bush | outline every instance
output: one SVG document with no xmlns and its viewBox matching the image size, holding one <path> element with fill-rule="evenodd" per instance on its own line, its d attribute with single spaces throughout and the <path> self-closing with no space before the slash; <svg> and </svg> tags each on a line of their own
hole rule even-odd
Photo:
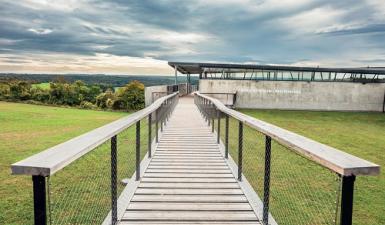
<svg viewBox="0 0 385 225">
<path fill-rule="evenodd" d="M 116 98 L 114 94 L 111 89 L 110 89 L 103 93 L 99 94 L 96 98 L 96 105 L 101 108 L 103 109 L 108 108 L 113 105 L 113 102 Z"/>
<path fill-rule="evenodd" d="M 87 101 L 83 101 L 80 103 L 80 107 L 86 109 L 94 109 L 97 107 L 92 103 Z"/>
<path fill-rule="evenodd" d="M 145 103 L 144 100 L 144 86 L 141 82 L 137 81 L 133 81 L 121 88 L 117 91 L 117 99 L 121 102 L 120 106 L 125 108 L 121 108 L 121 109 L 132 110 L 136 110 L 144 108 Z"/>
</svg>

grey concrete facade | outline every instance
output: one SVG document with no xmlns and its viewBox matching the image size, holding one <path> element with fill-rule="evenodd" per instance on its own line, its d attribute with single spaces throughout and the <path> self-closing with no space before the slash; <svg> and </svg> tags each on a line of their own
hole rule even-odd
<svg viewBox="0 0 385 225">
<path fill-rule="evenodd" d="M 229 93 L 236 92 L 236 97 L 235 108 L 242 108 L 276 109 L 307 110 L 319 110 L 342 111 L 382 111 L 383 107 L 385 90 L 385 83 L 367 83 L 367 84 L 348 82 L 317 82 L 295 81 L 261 81 L 239 80 L 200 80 L 199 85 L 199 91 L 203 93 L 216 93 L 221 92 Z"/>
<path fill-rule="evenodd" d="M 145 104 L 146 108 L 148 106 L 157 99 L 159 98 L 167 95 L 167 85 L 160 85 L 156 86 L 153 86 L 145 87 Z"/>
<path fill-rule="evenodd" d="M 165 85 L 151 86 L 145 87 L 145 105 L 146 107 L 152 103 L 159 98 L 167 95 L 168 94 L 172 93 L 175 86 L 177 86 L 177 90 L 179 91 L 179 95 L 182 96 L 187 94 L 189 90 L 189 86 L 191 92 L 191 87 L 192 86 L 187 83 L 179 83 L 181 84 L 173 85 Z"/>
</svg>

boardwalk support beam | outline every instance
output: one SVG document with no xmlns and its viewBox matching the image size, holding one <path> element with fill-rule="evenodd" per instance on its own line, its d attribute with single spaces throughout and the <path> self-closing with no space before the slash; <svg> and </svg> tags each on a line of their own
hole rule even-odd
<svg viewBox="0 0 385 225">
<path fill-rule="evenodd" d="M 148 116 L 148 157 L 151 158 L 152 156 L 151 148 L 152 134 L 152 116 L 151 112 Z"/>
<path fill-rule="evenodd" d="M 353 175 L 351 176 L 342 176 L 342 184 L 341 209 L 340 224 L 343 225 L 351 225 L 352 223 L 353 204 L 354 184 L 355 180 L 355 176 Z"/>
<path fill-rule="evenodd" d="M 243 123 L 241 122 L 239 122 L 239 126 L 238 143 L 238 180 L 241 181 L 242 181 L 242 167 L 243 145 Z"/>
<path fill-rule="evenodd" d="M 229 115 L 226 114 L 225 121 L 225 158 L 228 159 L 229 145 Z"/>
<path fill-rule="evenodd" d="M 113 225 L 117 224 L 117 137 L 116 135 L 111 138 L 111 224 Z"/>
<path fill-rule="evenodd" d="M 160 142 L 159 141 L 159 130 L 158 132 L 159 127 L 158 126 L 159 124 L 158 119 L 159 121 L 158 110 L 156 110 L 155 113 L 155 118 L 156 122 L 155 126 L 156 138 L 156 143 Z"/>
<path fill-rule="evenodd" d="M 218 125 L 217 130 L 217 142 L 219 145 L 220 141 L 220 132 L 221 130 L 220 131 L 221 126 L 220 128 L 221 116 L 221 111 L 219 110 L 217 110 L 217 127 Z"/>
<path fill-rule="evenodd" d="M 139 121 L 137 122 L 136 123 L 136 181 L 139 181 L 140 179 L 140 147 L 140 121 Z"/>
<path fill-rule="evenodd" d="M 265 160 L 264 179 L 264 189 L 263 208 L 263 223 L 264 225 L 268 225 L 269 206 L 270 186 L 270 176 L 271 156 L 271 137 L 266 135 L 265 140 Z"/>
<path fill-rule="evenodd" d="M 212 125 L 211 123 L 212 127 L 212 133 L 214 133 L 215 127 L 215 111 L 216 111 L 214 107 L 214 105 L 212 105 L 211 115 Z"/>
<path fill-rule="evenodd" d="M 45 177 L 43 176 L 32 176 L 33 184 L 33 190 L 34 210 L 34 224 L 37 225 L 45 225 L 47 224 L 46 205 L 46 184 Z"/>
</svg>

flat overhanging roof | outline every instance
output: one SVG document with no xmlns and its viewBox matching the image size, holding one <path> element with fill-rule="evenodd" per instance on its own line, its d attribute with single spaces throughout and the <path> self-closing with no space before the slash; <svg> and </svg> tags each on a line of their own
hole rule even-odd
<svg viewBox="0 0 385 225">
<path fill-rule="evenodd" d="M 336 68 L 308 67 L 288 66 L 268 65 L 246 64 L 235 64 L 213 63 L 205 63 L 183 62 L 168 62 L 169 65 L 174 68 L 176 67 L 179 72 L 183 74 L 201 74 L 207 72 L 212 73 L 216 73 L 231 72 L 233 73 L 249 71 L 273 71 L 296 72 L 317 72 L 336 73 L 359 74 L 368 74 L 380 76 L 385 76 L 385 67 L 370 67 L 348 68 Z"/>
</svg>

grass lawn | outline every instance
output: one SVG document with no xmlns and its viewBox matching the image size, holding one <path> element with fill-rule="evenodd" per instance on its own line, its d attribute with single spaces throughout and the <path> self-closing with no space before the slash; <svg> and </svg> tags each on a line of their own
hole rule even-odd
<svg viewBox="0 0 385 225">
<path fill-rule="evenodd" d="M 31 208 L 32 204 L 31 192 L 32 188 L 31 176 L 10 176 L 10 164 L 16 162 L 41 151 L 98 127 L 128 114 L 127 113 L 117 112 L 109 112 L 75 109 L 63 108 L 25 104 L 2 102 L 0 100 L 0 197 L 0 224 L 31 224 L 32 214 Z M 85 168 L 73 166 L 72 170 Z"/>
<path fill-rule="evenodd" d="M 241 112 L 305 136 L 380 165 L 385 167 L 385 114 L 381 113 L 353 112 L 321 112 L 299 111 L 259 110 L 240 110 Z M 272 170 L 274 167 L 274 163 L 284 168 L 278 168 L 276 172 L 272 171 L 272 189 L 275 182 L 286 181 L 283 185 L 286 192 L 293 190 L 291 194 L 303 199 L 307 192 L 314 191 L 317 193 L 324 189 L 330 188 L 335 182 L 331 181 L 321 181 L 329 177 L 334 177 L 330 174 L 324 174 L 319 175 L 314 172 L 323 170 L 320 168 L 312 168 L 306 167 L 309 163 L 294 154 L 284 150 L 280 150 L 281 147 L 273 143 L 272 150 L 273 148 L 272 157 Z M 385 174 L 383 171 L 380 176 L 361 176 L 357 177 L 354 203 L 354 213 L 353 218 L 354 224 L 385 224 Z M 308 190 L 302 188 L 291 182 L 298 178 L 297 182 L 309 183 L 309 181 L 319 180 L 316 186 L 308 186 Z M 308 205 L 302 205 L 298 209 L 304 212 L 316 203 L 312 203 Z M 285 205 L 281 210 L 295 209 L 296 205 Z M 272 190 L 272 195 L 277 194 L 285 194 L 284 190 Z M 246 152 L 246 158 L 244 155 L 246 174 L 248 165 L 248 157 Z M 259 183 L 257 178 L 250 183 Z M 255 189 L 260 188 L 261 184 L 256 184 Z M 271 210 L 274 212 L 274 198 Z M 301 167 L 294 167 L 300 162 Z M 305 177 L 313 174 L 313 177 Z M 299 201 L 295 199 L 290 199 L 293 201 Z M 286 166 L 282 166 L 284 161 Z M 320 197 L 324 195 L 321 192 Z M 273 149 L 277 149 L 275 153 Z M 298 170 L 302 167 L 302 171 Z M 294 193 L 296 189 L 298 193 Z"/>
<path fill-rule="evenodd" d="M 50 83 L 46 82 L 48 83 L 44 83 L 32 84 L 33 87 L 39 87 L 43 89 L 50 89 Z"/>
</svg>

